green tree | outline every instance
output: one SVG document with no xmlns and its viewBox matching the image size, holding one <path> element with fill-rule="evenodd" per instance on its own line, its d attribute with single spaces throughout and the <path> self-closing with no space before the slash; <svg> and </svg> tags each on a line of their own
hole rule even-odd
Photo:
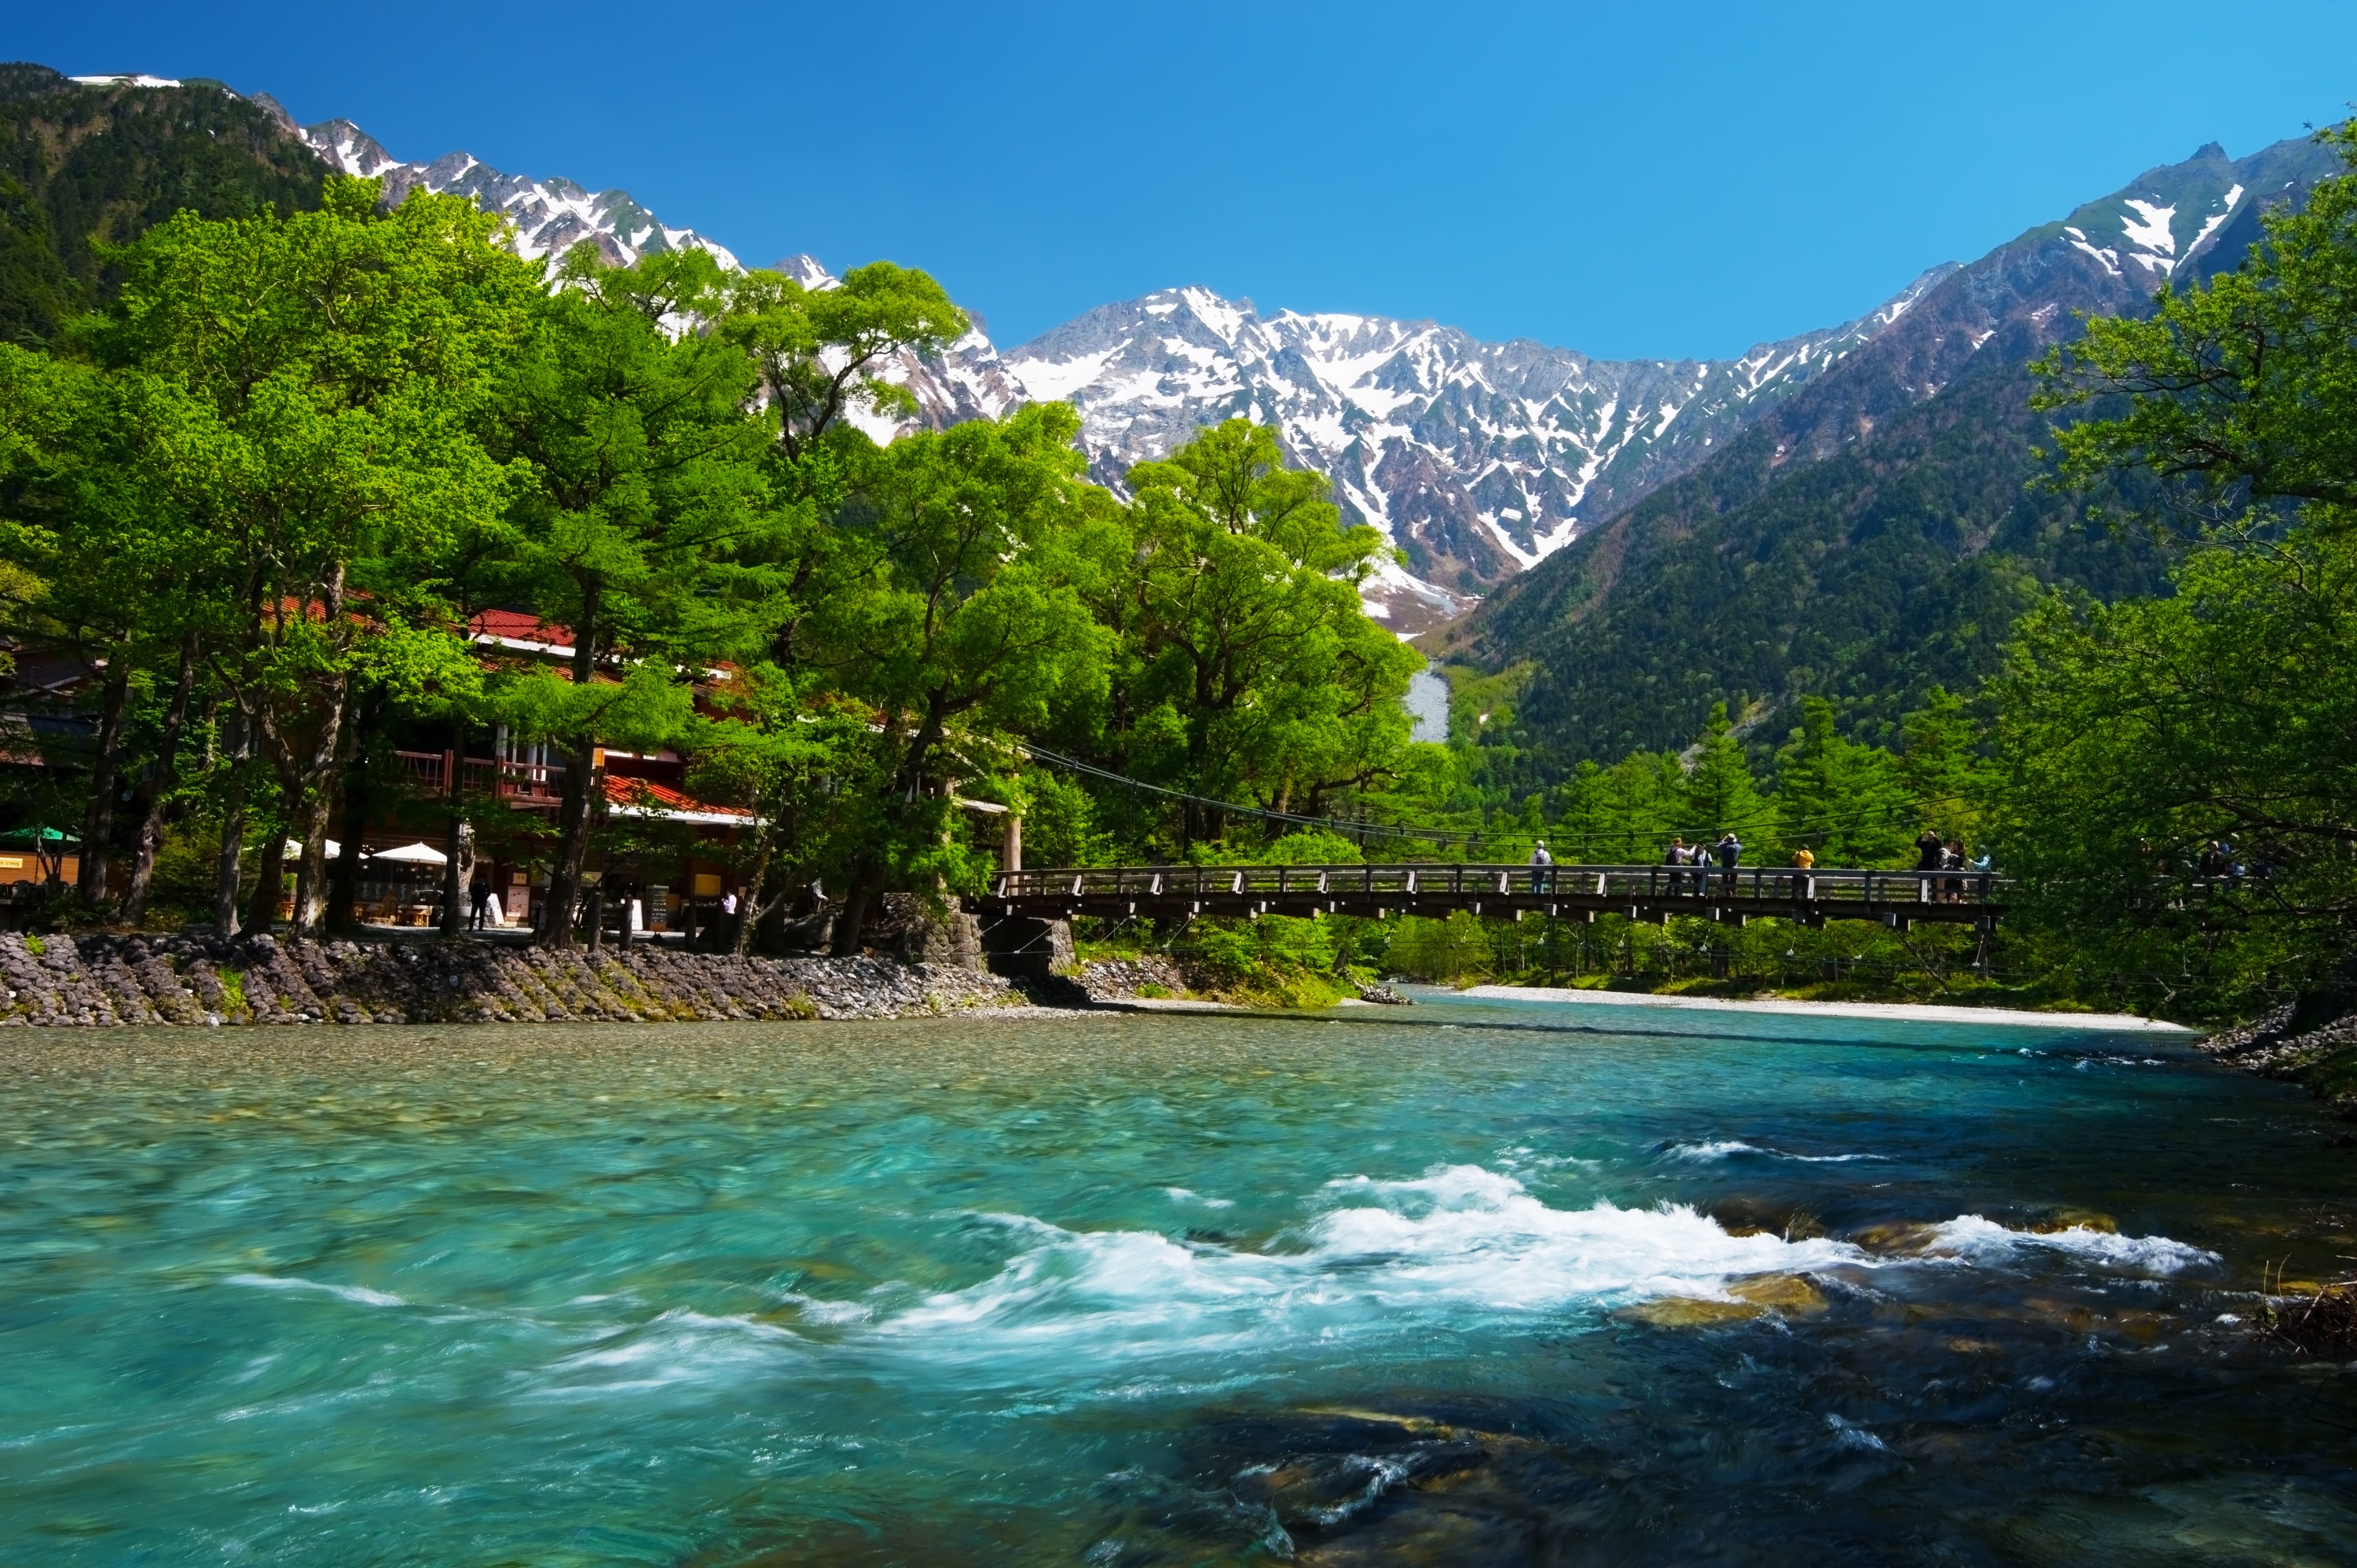
<svg viewBox="0 0 2357 1568">
<path fill-rule="evenodd" d="M 850 416 L 863 413 L 902 418 L 917 412 L 913 394 L 890 376 L 909 357 L 938 349 L 968 331 L 969 322 L 934 279 L 922 272 L 879 262 L 852 270 L 834 287 L 813 289 L 774 272 L 748 273 L 732 284 L 725 332 L 751 360 L 773 418 L 780 456 L 814 494 L 824 487 L 827 438 Z"/>
<path fill-rule="evenodd" d="M 889 885 L 967 886 L 977 874 L 947 832 L 955 783 L 999 763 L 987 736 L 1037 731 L 1056 694 L 1102 682 L 1107 637 L 1090 617 L 1081 589 L 1100 566 L 1073 547 L 1089 508 L 1076 413 L 1063 403 L 1029 406 L 1002 421 L 984 420 L 904 436 L 877 456 L 843 521 L 846 587 L 814 607 L 813 646 L 823 650 L 834 684 L 875 705 L 877 730 L 864 767 L 865 821 L 858 823 L 835 935 L 838 951 L 856 952 L 866 906 Z"/>
<path fill-rule="evenodd" d="M 2033 918 L 2116 970 L 2185 976 L 2211 1005 L 2235 1006 L 2272 972 L 2294 980 L 2324 978 L 2357 946 L 2357 555 L 2342 539 L 2305 532 L 2266 551 L 2201 550 L 2177 572 L 2175 596 L 2104 608 L 2059 599 L 2026 622 L 1997 692 L 2000 716 L 1996 828 L 2005 868 L 2026 880 Z M 2224 841 L 2244 876 L 2206 875 L 2201 865 L 2212 841 Z"/>
<path fill-rule="evenodd" d="M 1673 838 L 1688 831 L 1682 800 L 1684 775 L 1675 755 L 1638 751 L 1608 767 L 1591 761 L 1582 763 L 1557 792 L 1560 805 L 1552 841 L 1558 857 L 1604 864 L 1651 864 L 1658 860 Z"/>
<path fill-rule="evenodd" d="M 2319 183 L 2302 210 L 2266 213 L 2264 239 L 2238 271 L 2161 294 L 2151 317 L 2090 320 L 2086 338 L 2044 363 L 2049 407 L 2071 407 L 2125 393 L 2126 413 L 2072 424 L 2058 435 L 2062 483 L 2137 469 L 2164 480 L 2167 499 L 2136 521 L 2189 543 L 2166 598 L 2100 607 L 2058 597 L 2025 624 L 1998 687 L 1998 770 L 1992 816 L 2006 865 L 2026 878 L 2026 911 L 2077 950 L 2194 991 L 2185 1005 L 2244 1006 L 2267 972 L 2311 980 L 2341 967 L 2357 947 L 2357 541 L 2349 526 L 2357 484 L 2357 172 Z M 2204 871 L 2212 840 L 2227 840 L 2245 875 Z M 2357 122 L 2320 137 L 2357 168 Z"/>
<path fill-rule="evenodd" d="M 1823 698 L 1806 697 L 1801 702 L 1803 723 L 1777 755 L 1775 797 L 1779 836 L 1787 847 L 1809 846 L 1820 865 L 1867 867 L 1904 864 L 1911 850 L 1913 811 L 1899 764 L 1888 752 L 1849 740 L 1837 733 L 1834 705 Z"/>
<path fill-rule="evenodd" d="M 347 722 L 355 688 L 374 662 L 463 658 L 450 639 L 407 635 L 433 617 L 418 597 L 419 562 L 457 520 L 496 510 L 505 500 L 505 479 L 474 438 L 468 425 L 539 274 L 499 243 L 499 223 L 463 199 L 415 194 L 391 214 L 379 209 L 377 182 L 334 179 L 321 211 L 212 221 L 184 211 L 112 255 L 123 288 L 88 341 L 137 431 L 136 468 L 147 512 L 171 532 L 169 554 L 190 585 L 185 613 L 205 618 L 204 655 L 274 773 L 299 845 L 296 927 L 314 932 L 324 914 L 328 815 L 355 737 Z"/>
<path fill-rule="evenodd" d="M 1961 699 L 1935 685 L 1923 706 L 1902 716 L 1899 771 L 1919 823 L 1947 837 L 1970 842 L 1978 825 L 1978 805 L 1986 789 L 1979 751 L 1981 730 Z"/>
<path fill-rule="evenodd" d="M 696 671 L 759 640 L 760 573 L 732 568 L 761 553 L 777 526 L 762 467 L 768 435 L 748 411 L 756 382 L 747 357 L 715 330 L 726 306 L 723 274 L 706 252 L 692 250 L 651 256 L 631 267 L 605 267 L 587 243 L 566 255 L 554 289 L 534 302 L 529 328 L 503 367 L 482 423 L 489 452 L 518 476 L 509 521 L 514 539 L 511 594 L 571 639 L 564 672 L 520 676 L 507 698 L 520 727 L 555 744 L 565 762 L 542 942 L 566 947 L 603 783 L 596 758 L 601 741 L 641 747 L 667 743 L 686 726 Z"/>
<path fill-rule="evenodd" d="M 1757 855 L 1767 854 L 1774 818 L 1759 792 L 1743 744 L 1733 732 L 1725 702 L 1715 704 L 1704 730 L 1689 751 L 1681 795 L 1685 820 L 1701 843 L 1734 831 Z"/>
<path fill-rule="evenodd" d="M 2267 528 L 2295 510 L 2314 526 L 2345 527 L 2357 510 L 2357 342 L 2349 329 L 2357 313 L 2357 177 L 2346 173 L 2318 182 L 2298 211 L 2278 207 L 2263 216 L 2264 238 L 2242 266 L 2190 287 L 2163 288 L 2149 317 L 2092 317 L 2082 340 L 2056 348 L 2037 369 L 2046 383 L 2041 407 L 2068 410 L 2126 393 L 2129 405 L 2125 414 L 2063 424 L 2054 435 L 2065 483 L 2095 483 L 2122 470 L 2147 470 L 2172 482 L 2177 509 L 2145 514 L 2147 524 L 2233 541 Z M 2319 133 L 2318 139 L 2357 171 L 2357 119 Z"/>
<path fill-rule="evenodd" d="M 1203 431 L 1164 461 L 1133 467 L 1134 579 L 1114 596 L 1135 604 L 1136 728 L 1168 733 L 1184 753 L 1160 759 L 1157 775 L 1211 799 L 1250 795 L 1272 809 L 1319 814 L 1342 792 L 1367 790 L 1401 773 L 1412 727 L 1401 699 L 1423 659 L 1366 617 L 1358 595 L 1386 547 L 1372 526 L 1344 527 L 1321 475 L 1285 467 L 1274 431 L 1238 418 Z M 1219 837 L 1224 827 L 1190 806 L 1187 838 Z M 1149 716 L 1157 705 L 1171 715 L 1166 724 Z"/>
<path fill-rule="evenodd" d="M 95 910 L 108 898 L 115 845 L 118 784 L 158 670 L 171 671 L 160 725 L 159 752 L 137 792 L 140 822 L 125 908 L 143 907 L 164 801 L 198 673 L 203 584 L 171 497 L 156 487 L 145 462 L 153 429 L 135 389 L 84 364 L 6 349 L 0 398 L 19 404 L 37 395 L 41 406 L 12 420 L 22 439 L 0 502 L 0 550 L 23 575 L 20 591 L 6 607 L 6 628 L 21 652 L 70 660 L 89 671 L 94 708 L 89 749 L 87 800 L 81 822 L 81 902 Z"/>
</svg>

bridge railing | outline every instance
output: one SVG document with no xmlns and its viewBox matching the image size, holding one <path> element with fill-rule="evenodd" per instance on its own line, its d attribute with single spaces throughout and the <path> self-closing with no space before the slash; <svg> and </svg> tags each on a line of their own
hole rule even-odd
<svg viewBox="0 0 2357 1568">
<path fill-rule="evenodd" d="M 1464 903 L 1495 896 L 1523 903 L 1540 898 L 1642 903 L 1690 897 L 1698 903 L 1813 904 L 1997 903 L 2003 890 L 2002 878 L 1973 870 L 1898 871 L 1878 869 L 1635 865 L 1355 863 L 1282 865 L 1183 865 L 1028 869 L 1000 874 L 993 892 L 1000 898 L 1031 901 L 1127 899 L 1194 901 L 1349 899 L 1359 904 L 1389 895 L 1405 907 L 1422 897 Z"/>
</svg>

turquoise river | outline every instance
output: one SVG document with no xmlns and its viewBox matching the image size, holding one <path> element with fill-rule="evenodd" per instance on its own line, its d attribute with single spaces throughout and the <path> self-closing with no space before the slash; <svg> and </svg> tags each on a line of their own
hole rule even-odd
<svg viewBox="0 0 2357 1568">
<path fill-rule="evenodd" d="M 2357 1370 L 2263 1333 L 2262 1281 L 2339 1273 L 2357 1251 L 2357 1147 L 2298 1090 L 2212 1068 L 2173 1036 L 1433 997 L 1415 1007 L 1281 1018 L 1195 1014 L 843 1025 L 8 1032 L 0 1053 L 0 1562 L 49 1564 L 1942 1563 L 2357 1563 Z"/>
</svg>

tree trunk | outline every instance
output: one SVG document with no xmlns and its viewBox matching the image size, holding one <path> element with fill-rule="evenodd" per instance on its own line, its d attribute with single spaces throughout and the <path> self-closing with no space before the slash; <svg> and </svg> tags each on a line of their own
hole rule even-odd
<svg viewBox="0 0 2357 1568">
<path fill-rule="evenodd" d="M 332 865 L 322 862 L 326 875 L 324 927 L 328 931 L 348 931 L 356 926 L 357 884 L 359 848 L 372 795 L 364 764 L 368 748 L 382 730 L 388 700 L 381 692 L 362 701 L 343 728 L 342 737 L 334 757 L 335 775 L 342 805 L 340 851 Z"/>
<path fill-rule="evenodd" d="M 159 845 L 169 796 L 177 782 L 177 760 L 193 690 L 198 640 L 192 632 L 182 639 L 176 688 L 167 709 L 153 771 L 142 792 L 144 808 L 128 887 L 122 910 L 124 922 L 135 926 L 145 916 L 151 887 L 155 858 Z"/>
<path fill-rule="evenodd" d="M 559 841 L 546 896 L 548 915 L 541 929 L 541 945 L 554 948 L 573 947 L 573 910 L 580 896 L 587 846 L 587 830 L 593 794 L 599 785 L 593 774 L 594 749 L 586 746 L 577 752 L 565 748 L 566 769 L 559 816 Z"/>
<path fill-rule="evenodd" d="M 771 896 L 765 905 L 762 897 L 767 887 L 779 831 L 774 818 L 770 824 L 757 830 L 759 839 L 755 862 L 740 898 L 737 929 L 733 936 L 733 953 L 741 958 L 748 952 L 754 930 L 758 921 L 776 907 L 783 894 Z"/>
<path fill-rule="evenodd" d="M 440 930 L 445 937 L 456 938 L 465 930 L 468 911 L 464 906 L 468 897 L 461 859 L 462 841 L 465 826 L 462 803 L 464 755 L 468 735 L 468 724 L 463 718 L 453 721 L 446 752 L 445 803 L 448 816 L 444 849 L 446 860 L 443 880 L 444 907 Z"/>
<path fill-rule="evenodd" d="M 887 837 L 894 837 L 903 831 L 908 810 L 926 796 L 924 783 L 931 751 L 942 739 L 952 707 L 938 690 L 929 694 L 926 713 L 901 761 L 891 776 L 884 814 Z M 843 908 L 837 917 L 832 949 L 835 957 L 857 956 L 861 947 L 861 929 L 867 908 L 884 888 L 885 865 L 873 854 L 861 854 L 854 862 Z M 884 721 L 887 735 L 898 733 L 903 717 L 896 713 Z"/>
<path fill-rule="evenodd" d="M 880 886 L 880 879 L 864 858 L 856 867 L 833 930 L 832 953 L 837 957 L 856 957 L 861 951 L 861 929 L 866 911 Z"/>
<path fill-rule="evenodd" d="M 295 813 L 291 825 L 296 830 L 300 851 L 290 929 L 300 936 L 316 937 L 321 933 L 326 905 L 327 883 L 326 843 L 338 791 L 337 784 L 358 738 L 358 726 L 348 722 L 352 689 L 349 674 L 332 680 L 322 697 L 317 732 L 307 757 L 295 755 L 291 746 L 283 746 L 279 764 Z"/>
<path fill-rule="evenodd" d="M 340 853 L 329 870 L 326 923 L 329 931 L 350 931 L 358 928 L 357 886 L 359 847 L 366 821 L 370 792 L 361 778 L 348 772 L 344 784 Z"/>
<path fill-rule="evenodd" d="M 295 822 L 300 852 L 290 933 L 313 938 L 321 933 L 326 906 L 326 846 L 335 802 L 332 792 L 325 788 L 315 788 L 301 801 Z"/>
<path fill-rule="evenodd" d="M 242 770 L 247 753 L 247 728 L 242 714 L 232 709 L 222 727 L 227 732 L 226 762 L 231 771 L 231 782 L 222 819 L 221 851 L 217 861 L 214 908 L 214 934 L 225 940 L 236 937 L 240 929 L 237 906 L 241 888 L 242 842 L 244 826 L 247 782 Z"/>
<path fill-rule="evenodd" d="M 562 748 L 567 764 L 558 821 L 559 839 L 547 895 L 549 917 L 542 922 L 541 946 L 563 949 L 573 946 L 573 909 L 580 893 L 592 805 L 603 781 L 592 777 L 592 763 L 597 752 L 597 736 L 578 736 L 577 746 Z M 595 679 L 599 594 L 594 582 L 585 593 L 580 623 L 575 629 L 576 641 L 570 678 L 575 686 L 587 687 Z"/>
<path fill-rule="evenodd" d="M 102 689 L 100 720 L 94 741 L 89 799 L 81 832 L 78 892 L 82 905 L 97 909 L 104 901 L 114 815 L 113 796 L 128 692 L 129 666 L 126 648 L 118 647 L 109 663 Z"/>
<path fill-rule="evenodd" d="M 283 888 L 285 855 L 285 830 L 275 820 L 265 816 L 262 822 L 264 832 L 257 869 L 257 882 L 242 925 L 249 933 L 269 933 L 275 929 L 279 898 Z"/>
</svg>

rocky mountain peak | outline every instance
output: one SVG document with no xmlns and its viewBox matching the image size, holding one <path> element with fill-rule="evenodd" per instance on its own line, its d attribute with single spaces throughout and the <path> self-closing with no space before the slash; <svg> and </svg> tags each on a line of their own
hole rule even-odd
<svg viewBox="0 0 2357 1568">
<path fill-rule="evenodd" d="M 594 193 L 565 178 L 543 180 L 506 174 L 463 152 L 451 152 L 427 164 L 399 160 L 350 120 L 334 119 L 302 128 L 301 136 L 328 163 L 349 175 L 384 178 L 386 199 L 396 203 L 413 188 L 468 196 L 486 210 L 500 212 L 515 225 L 518 251 L 528 257 L 556 256 L 585 240 L 593 242 L 608 262 L 625 265 L 645 255 L 690 247 L 706 250 L 732 271 L 738 265 L 732 252 L 694 231 L 665 225 L 627 193 L 615 188 Z"/>
</svg>

